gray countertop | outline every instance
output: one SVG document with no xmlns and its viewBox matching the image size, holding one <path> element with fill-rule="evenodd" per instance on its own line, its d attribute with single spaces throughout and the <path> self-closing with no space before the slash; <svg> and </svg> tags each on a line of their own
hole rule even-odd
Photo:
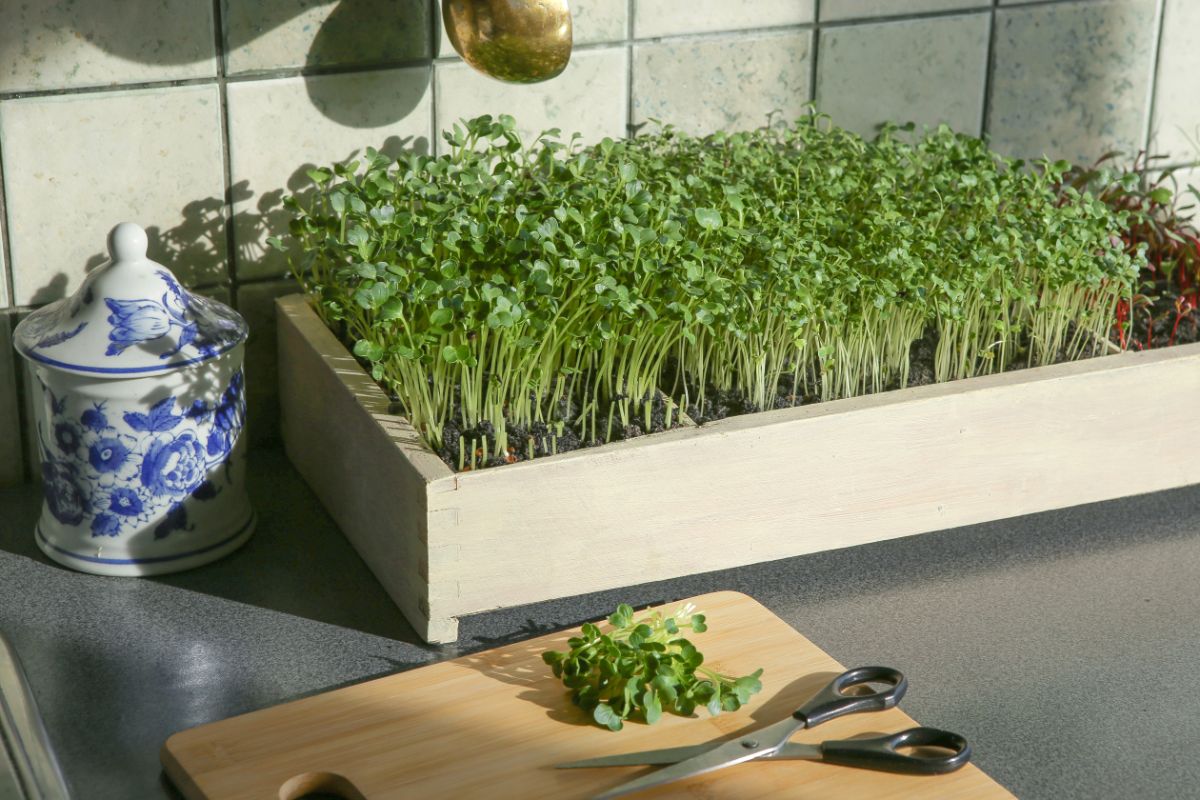
<svg viewBox="0 0 1200 800">
<path fill-rule="evenodd" d="M 149 579 L 107 578 L 78 574 L 52 564 L 36 551 L 31 533 L 41 499 L 31 487 L 0 492 L 0 628 L 16 646 L 77 800 L 174 797 L 160 770 L 157 751 L 167 736 L 180 729 L 602 616 L 619 601 L 647 604 L 720 589 L 737 589 L 758 599 L 844 664 L 883 663 L 902 668 L 912 685 L 903 707 L 922 723 L 957 730 L 973 741 L 976 763 L 1021 798 L 1200 797 L 1200 723 L 1193 676 L 1200 659 L 1200 486 L 477 615 L 463 620 L 457 647 L 423 646 L 280 452 L 264 451 L 252 456 L 251 490 L 261 521 L 249 545 L 223 561 L 180 575 Z"/>
</svg>

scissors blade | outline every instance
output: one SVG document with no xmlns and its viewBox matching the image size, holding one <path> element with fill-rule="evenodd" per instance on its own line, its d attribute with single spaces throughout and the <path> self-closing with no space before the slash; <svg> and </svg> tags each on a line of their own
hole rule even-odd
<svg viewBox="0 0 1200 800">
<path fill-rule="evenodd" d="M 772 747 L 760 745 L 756 740 L 744 738 L 718 745 L 705 752 L 678 762 L 628 782 L 597 796 L 592 800 L 608 800 L 628 794 L 707 773 L 770 754 Z M 758 746 L 748 747 L 747 742 Z M 774 749 L 778 749 L 777 743 Z"/>
<path fill-rule="evenodd" d="M 665 765 L 674 764 L 707 752 L 717 746 L 710 742 L 704 744 L 625 753 L 587 759 L 567 763 L 557 764 L 556 768 L 563 769 L 655 765 Z"/>
<path fill-rule="evenodd" d="M 713 744 L 698 745 L 633 752 L 587 759 L 555 765 L 560 769 L 593 768 L 662 765 L 674 764 L 713 749 Z M 759 760 L 820 760 L 822 756 L 819 745 L 810 744 L 788 743 L 775 753 L 767 756 L 761 756 Z"/>
</svg>

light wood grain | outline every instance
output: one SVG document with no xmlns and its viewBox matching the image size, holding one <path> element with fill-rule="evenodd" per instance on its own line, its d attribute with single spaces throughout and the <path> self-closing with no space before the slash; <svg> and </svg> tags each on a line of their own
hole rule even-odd
<svg viewBox="0 0 1200 800">
<path fill-rule="evenodd" d="M 1200 482 L 1200 462 L 1178 443 L 1200 435 L 1193 406 L 1200 393 L 1200 344 L 1111 356 L 738 417 L 496 468 L 454 475 L 423 446 L 404 418 L 384 413 L 382 393 L 299 297 L 281 305 L 282 376 L 285 436 L 292 459 L 406 614 L 416 605 L 424 615 L 413 622 L 434 641 L 450 641 L 459 615 L 872 542 Z M 1131 424 L 1130 409 L 1152 408 L 1172 425 Z M 1154 469 L 1129 469 L 1128 453 L 1154 452 Z M 300 400 L 292 395 L 310 385 L 321 387 L 321 395 Z M 370 470 L 360 466 L 363 453 L 369 454 Z"/>
<path fill-rule="evenodd" d="M 555 770 L 555 763 L 632 750 L 693 744 L 748 731 L 788 715 L 843 667 L 748 596 L 726 591 L 691 599 L 710 617 L 710 631 L 694 638 L 712 665 L 741 675 L 762 666 L 764 691 L 739 712 L 712 718 L 704 712 L 692 720 L 667 714 L 656 726 L 633 723 L 617 734 L 589 724 L 539 658 L 545 649 L 564 649 L 570 630 L 365 683 L 185 731 L 170 738 L 162 750 L 163 767 L 189 800 L 293 800 L 314 787 L 334 788 L 346 797 L 385 800 L 392 798 L 583 798 L 620 784 L 646 768 Z M 805 762 L 777 762 L 743 765 L 642 794 L 647 798 L 688 797 L 829 800 L 852 798 L 987 800 L 1012 796 L 973 765 L 951 775 L 932 777 L 899 776 Z M 898 708 L 881 713 L 853 715 L 797 735 L 794 740 L 810 742 L 898 731 L 916 724 Z M 939 687 L 917 685 L 909 692 L 936 693 Z"/>
</svg>

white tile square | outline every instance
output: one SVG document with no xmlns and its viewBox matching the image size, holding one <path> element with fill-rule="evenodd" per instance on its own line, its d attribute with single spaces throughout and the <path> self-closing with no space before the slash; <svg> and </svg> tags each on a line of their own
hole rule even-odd
<svg viewBox="0 0 1200 800">
<path fill-rule="evenodd" d="M 796 25 L 810 23 L 814 20 L 814 0 L 634 0 L 634 35 L 638 39 L 684 34 L 719 32 Z"/>
<path fill-rule="evenodd" d="M 820 17 L 822 22 L 885 16 L 902 15 L 955 10 L 965 10 L 991 7 L 989 0 L 822 0 L 820 4 Z"/>
<path fill-rule="evenodd" d="M 504 83 L 482 75 L 461 61 L 435 63 L 437 131 L 449 130 L 455 122 L 485 114 L 514 116 L 524 139 L 529 143 L 541 131 L 557 127 L 568 137 L 575 132 L 581 133 L 586 144 L 607 137 L 623 137 L 626 133 L 628 80 L 626 50 L 622 47 L 581 51 L 575 52 L 563 74 L 551 81 L 522 85 Z M 444 144 L 439 133 L 438 147 Z"/>
<path fill-rule="evenodd" d="M 0 6 L 0 91 L 9 92 L 111 85 L 212 76 L 216 75 L 216 50 L 212 3 L 205 0 L 122 0 L 116 3 L 99 0 L 5 0 Z"/>
<path fill-rule="evenodd" d="M 1200 160 L 1200 3 L 1195 0 L 1166 0 L 1156 82 L 1155 109 L 1150 146 L 1151 153 L 1168 155 L 1171 163 L 1182 163 Z"/>
<path fill-rule="evenodd" d="M 769 114 L 776 111 L 776 119 L 791 120 L 803 115 L 810 98 L 810 75 L 811 31 L 694 40 L 669 40 L 635 45 L 633 61 L 633 115 L 635 124 L 655 119 L 694 134 L 705 134 L 720 130 L 754 129 L 767 123 Z"/>
<path fill-rule="evenodd" d="M 978 14 L 837 27 L 821 30 L 816 97 L 818 109 L 831 115 L 835 123 L 870 138 L 882 121 L 915 122 L 919 126 L 946 123 L 957 131 L 979 135 L 986 81 L 990 14 Z"/>
<path fill-rule="evenodd" d="M 88 268 L 106 261 L 105 244 L 108 231 L 120 221 L 134 221 L 148 229 L 151 257 L 169 267 L 188 285 L 219 283 L 227 278 L 223 164 L 219 95 L 215 84 L 154 89 L 27 98 L 0 102 L 0 143 L 16 305 L 44 304 L 73 291 Z"/>
<path fill-rule="evenodd" d="M 988 127 L 993 148 L 1006 155 L 1023 158 L 1049 157 L 1087 164 L 1112 149 L 1132 155 L 1140 149 L 1148 111 L 1154 57 L 1156 0 L 1097 0 L 1083 3 L 1058 3 L 1000 9 L 997 13 Z"/>
<path fill-rule="evenodd" d="M 265 244 L 267 237 L 286 234 L 290 214 L 282 206 L 283 196 L 309 187 L 305 171 L 315 165 L 326 166 L 346 159 L 370 146 L 395 155 L 406 149 L 430 152 L 431 112 L 430 66 L 403 69 L 230 83 L 227 89 L 236 271 L 239 280 L 280 276 L 289 268 L 285 257 Z"/>
<path fill-rule="evenodd" d="M 232 75 L 279 68 L 386 65 L 429 58 L 431 49 L 430 0 L 339 0 L 221 0 L 227 73 Z"/>
</svg>

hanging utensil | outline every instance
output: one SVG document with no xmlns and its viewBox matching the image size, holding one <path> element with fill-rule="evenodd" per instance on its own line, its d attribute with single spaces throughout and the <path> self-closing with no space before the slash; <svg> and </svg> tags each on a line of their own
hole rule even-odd
<svg viewBox="0 0 1200 800">
<path fill-rule="evenodd" d="M 572 21 L 567 0 L 442 0 L 442 12 L 445 29 L 454 48 L 467 63 L 484 74 L 510 83 L 535 83 L 551 79 L 560 74 L 569 62 L 573 42 Z"/>
</svg>

